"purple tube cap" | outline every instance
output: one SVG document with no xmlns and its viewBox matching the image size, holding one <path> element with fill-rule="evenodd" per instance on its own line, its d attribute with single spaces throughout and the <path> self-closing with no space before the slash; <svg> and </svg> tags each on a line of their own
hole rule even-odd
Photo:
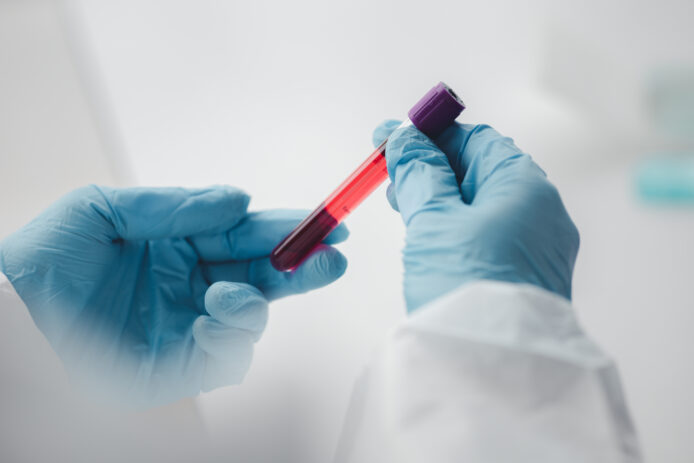
<svg viewBox="0 0 694 463">
<path fill-rule="evenodd" d="M 416 103 L 408 113 L 408 116 L 412 123 L 422 132 L 430 138 L 435 138 L 443 132 L 447 127 L 451 125 L 458 116 L 466 108 L 463 102 L 444 82 L 439 82 Z"/>
</svg>

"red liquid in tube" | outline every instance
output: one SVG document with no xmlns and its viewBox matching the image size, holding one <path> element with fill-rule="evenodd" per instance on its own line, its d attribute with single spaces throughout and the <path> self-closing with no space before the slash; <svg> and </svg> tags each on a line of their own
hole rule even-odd
<svg viewBox="0 0 694 463">
<path fill-rule="evenodd" d="M 281 271 L 295 269 L 327 235 L 388 177 L 385 156 L 386 140 L 339 186 L 339 187 L 304 220 L 284 239 L 279 243 L 271 253 L 270 260 L 274 268 Z"/>
<path fill-rule="evenodd" d="M 285 238 L 279 243 L 271 253 L 270 260 L 274 268 L 280 271 L 291 270 L 297 267 L 332 230 L 387 178 L 385 153 L 386 141 L 384 141 L 340 186 Z M 411 123 L 420 131 L 433 140 L 446 129 L 466 107 L 461 99 L 443 82 L 439 82 L 416 103 L 408 113 L 408 119 L 404 125 Z"/>
</svg>

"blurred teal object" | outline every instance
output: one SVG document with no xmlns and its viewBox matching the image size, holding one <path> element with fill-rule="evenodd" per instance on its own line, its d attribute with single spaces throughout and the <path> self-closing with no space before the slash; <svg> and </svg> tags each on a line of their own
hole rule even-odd
<svg viewBox="0 0 694 463">
<path fill-rule="evenodd" d="M 681 203 L 689 203 L 694 204 L 694 153 L 679 155 L 661 155 L 641 162 L 637 169 L 636 176 L 636 184 L 640 197 L 647 201 Z"/>
</svg>

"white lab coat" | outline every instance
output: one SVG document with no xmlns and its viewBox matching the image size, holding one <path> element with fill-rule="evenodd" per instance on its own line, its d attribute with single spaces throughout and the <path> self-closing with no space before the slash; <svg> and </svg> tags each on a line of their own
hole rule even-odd
<svg viewBox="0 0 694 463">
<path fill-rule="evenodd" d="M 533 286 L 493 282 L 479 282 L 465 286 L 417 311 L 409 319 L 393 329 L 379 354 L 356 385 L 335 460 L 339 463 L 463 462 L 468 463 L 537 462 L 641 462 L 638 442 L 624 399 L 615 364 L 582 332 L 569 301 Z"/>
<path fill-rule="evenodd" d="M 580 329 L 570 304 L 562 298 L 532 286 L 492 282 L 481 282 L 465 286 L 423 308 L 392 330 L 380 352 L 356 384 L 335 459 L 336 463 L 487 462 L 641 462 L 638 444 L 621 389 L 615 365 Z M 0 307 L 4 310 L 27 310 L 4 275 L 0 273 Z"/>
</svg>

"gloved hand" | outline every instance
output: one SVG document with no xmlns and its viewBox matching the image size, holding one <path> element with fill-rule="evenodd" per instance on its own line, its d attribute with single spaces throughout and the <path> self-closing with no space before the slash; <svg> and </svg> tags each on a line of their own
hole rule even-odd
<svg viewBox="0 0 694 463">
<path fill-rule="evenodd" d="M 99 390 L 137 407 L 160 404 L 241 381 L 249 367 L 254 343 L 258 340 L 268 319 L 268 300 L 317 288 L 338 279 L 346 269 L 346 259 L 335 249 L 324 244 L 293 273 L 279 273 L 272 268 L 267 257 L 272 249 L 307 213 L 300 211 L 280 211 L 246 212 L 249 196 L 237 189 L 221 186 L 202 189 L 164 188 L 139 188 L 117 189 L 89 186 L 66 195 L 27 225 L 0 243 L 0 271 L 4 272 L 28 308 L 33 319 L 62 359 L 73 379 L 89 383 L 90 391 Z M 332 244 L 347 239 L 347 229 L 339 226 L 325 241 Z"/>
<path fill-rule="evenodd" d="M 400 211 L 406 227 L 406 243 L 403 253 L 405 270 L 404 287 L 408 310 L 413 310 L 467 282 L 484 279 L 533 284 L 570 299 L 573 268 L 579 245 L 579 234 L 568 214 L 555 187 L 548 180 L 544 172 L 508 138 L 502 136 L 489 126 L 479 125 L 454 124 L 433 141 L 411 126 L 397 131 L 390 136 L 386 149 L 387 167 L 392 184 L 388 187 L 388 198 L 394 208 Z M 386 121 L 374 131 L 374 141 L 377 145 L 399 125 L 400 121 Z"/>
</svg>

